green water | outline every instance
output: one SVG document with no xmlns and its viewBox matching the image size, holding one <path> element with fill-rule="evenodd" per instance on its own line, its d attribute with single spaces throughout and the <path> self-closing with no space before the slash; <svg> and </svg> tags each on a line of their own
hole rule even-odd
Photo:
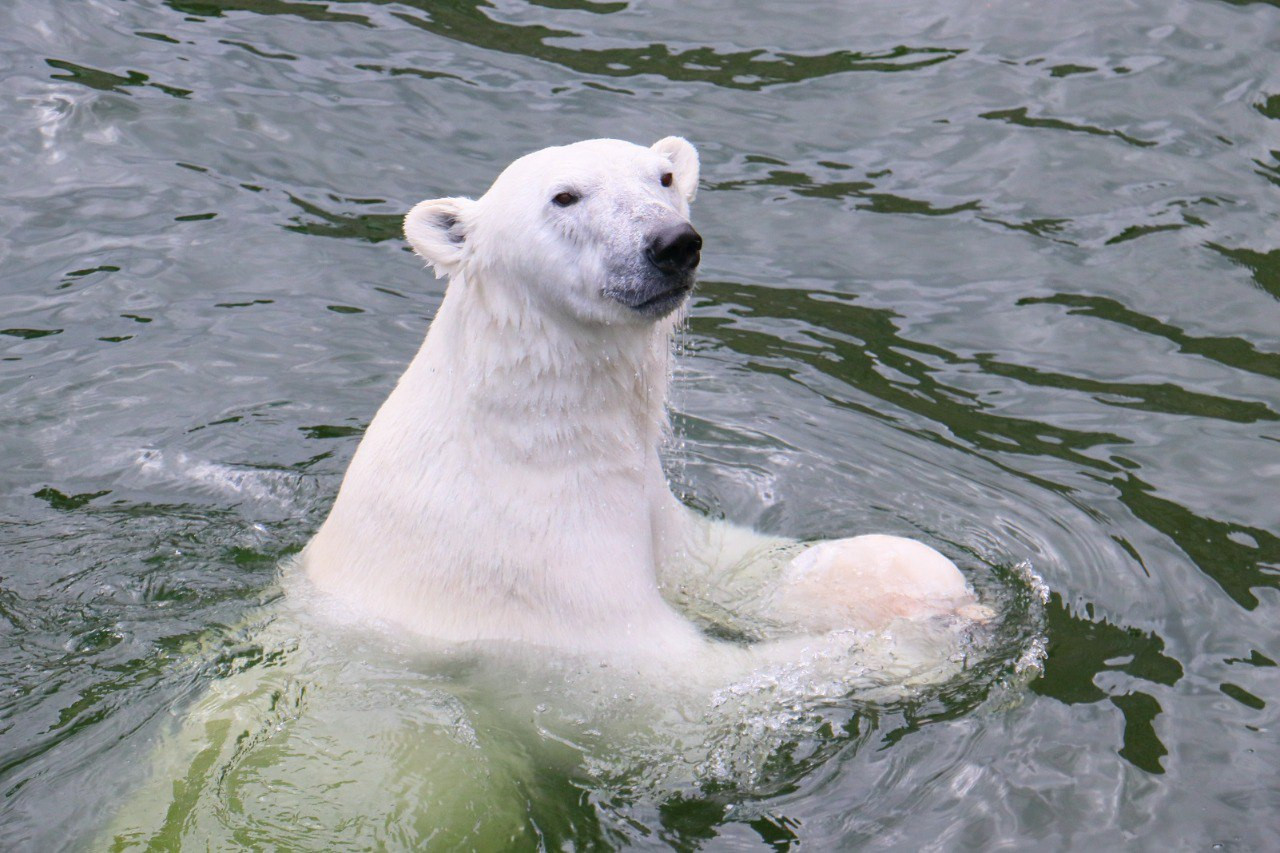
<svg viewBox="0 0 1280 853">
<path fill-rule="evenodd" d="M 317 528 L 364 426 L 417 346 L 442 290 L 398 241 L 398 218 L 419 199 L 480 192 L 505 163 L 531 149 L 598 135 L 648 142 L 679 132 L 700 147 L 704 179 L 693 217 L 707 244 L 676 380 L 672 479 L 706 510 L 775 533 L 814 538 L 877 530 L 924 537 L 958 559 L 979 585 L 998 590 L 1007 569 L 1027 560 L 1049 585 L 1044 673 L 1024 687 L 1000 686 L 1018 648 L 1012 643 L 956 685 L 895 703 L 833 698 L 798 727 L 762 739 L 768 773 L 712 774 L 657 786 L 642 758 L 590 768 L 608 744 L 559 746 L 504 734 L 504 700 L 521 709 L 534 692 L 452 693 L 473 729 L 529 759 L 511 774 L 527 835 L 548 845 L 743 849 L 1271 849 L 1280 820 L 1280 619 L 1280 8 L 1269 2 L 992 3 L 356 2 L 233 0 L 11 1 L 0 9 L 0 849 L 39 851 L 94 846 L 136 786 L 157 743 L 226 674 L 264 664 L 236 627 L 275 593 L 276 566 Z M 299 825 L 267 827 L 283 846 L 336 846 Z M 420 814 L 381 836 L 390 846 L 422 844 Z M 419 695 L 399 681 L 369 695 Z"/>
</svg>

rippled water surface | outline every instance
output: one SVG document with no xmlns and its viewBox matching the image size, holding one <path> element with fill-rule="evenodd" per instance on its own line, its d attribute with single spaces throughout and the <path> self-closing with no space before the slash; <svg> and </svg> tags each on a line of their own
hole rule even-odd
<svg viewBox="0 0 1280 853">
<path fill-rule="evenodd" d="M 478 736 L 527 760 L 514 779 L 524 844 L 732 849 L 844 848 L 1257 849 L 1274 847 L 1280 812 L 1280 499 L 1280 10 L 1274 2 L 1195 0 L 1068 3 L 818 3 L 208 0 L 13 0 L 0 7 L 0 630 L 0 848 L 37 851 L 97 845 L 138 782 L 146 757 L 220 676 L 270 662 L 243 642 L 241 625 L 276 595 L 277 565 L 315 531 L 366 423 L 417 346 L 443 291 L 398 240 L 399 217 L 421 198 L 478 193 L 516 155 L 551 144 L 604 135 L 646 143 L 679 132 L 700 147 L 704 171 L 694 219 L 708 243 L 676 379 L 672 478 L 697 506 L 768 531 L 813 539 L 876 530 L 921 536 L 949 552 L 988 590 L 1026 561 L 1048 582 L 1043 673 L 1026 684 L 996 684 L 1014 656 L 954 687 L 891 703 L 838 697 L 791 730 L 741 729 L 734 757 L 760 743 L 754 771 L 730 762 L 664 786 L 642 757 L 585 767 L 600 750 L 574 743 L 570 761 L 508 731 L 501 712 L 538 692 L 444 691 Z M 262 827 L 253 842 L 335 847 L 303 818 Z M 403 709 L 441 687 L 382 682 L 366 694 Z M 419 846 L 431 815 L 381 827 L 380 844 Z"/>
</svg>

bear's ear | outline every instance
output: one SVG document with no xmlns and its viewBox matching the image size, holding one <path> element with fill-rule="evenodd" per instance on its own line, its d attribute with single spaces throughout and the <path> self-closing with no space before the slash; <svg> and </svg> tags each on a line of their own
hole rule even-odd
<svg viewBox="0 0 1280 853">
<path fill-rule="evenodd" d="M 676 185 L 687 201 L 692 202 L 696 195 L 700 170 L 698 154 L 694 146 L 682 137 L 670 136 L 660 140 L 651 146 L 651 150 L 668 157 L 673 167 L 673 174 Z"/>
<path fill-rule="evenodd" d="M 404 219 L 404 235 L 415 252 L 435 269 L 438 278 L 454 274 L 462 259 L 470 223 L 466 220 L 475 202 L 466 198 L 442 198 L 420 202 L 413 207 Z"/>
</svg>

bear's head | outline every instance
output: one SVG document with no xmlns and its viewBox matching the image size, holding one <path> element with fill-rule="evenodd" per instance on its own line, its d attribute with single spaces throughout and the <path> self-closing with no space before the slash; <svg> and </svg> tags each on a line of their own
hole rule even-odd
<svg viewBox="0 0 1280 853">
<path fill-rule="evenodd" d="M 689 204 L 696 193 L 700 165 L 695 148 L 681 137 L 666 137 L 648 148 L 617 140 L 597 139 L 537 151 L 512 162 L 480 199 L 444 198 L 420 202 L 405 218 L 405 236 L 415 251 L 442 275 L 510 290 L 515 298 L 531 302 L 542 312 L 560 313 L 587 323 L 650 323 L 671 314 L 683 304 L 694 282 L 702 241 L 688 221 Z"/>
</svg>

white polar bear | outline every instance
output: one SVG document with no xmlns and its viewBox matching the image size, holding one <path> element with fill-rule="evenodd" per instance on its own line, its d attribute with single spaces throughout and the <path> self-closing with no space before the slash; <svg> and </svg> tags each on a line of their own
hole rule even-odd
<svg viewBox="0 0 1280 853">
<path fill-rule="evenodd" d="M 445 198 L 421 202 L 405 218 L 405 235 L 415 251 L 449 281 L 446 296 L 420 350 L 364 434 L 329 517 L 301 556 L 313 584 L 364 613 L 445 641 L 510 640 L 590 653 L 641 649 L 664 658 L 694 654 L 714 644 L 663 598 L 661 581 L 698 565 L 758 564 L 752 577 L 774 586 L 767 616 L 803 635 L 843 628 L 880 629 L 896 618 L 916 619 L 953 612 L 981 620 L 984 611 L 952 562 L 920 542 L 889 536 L 863 536 L 806 547 L 700 518 L 677 501 L 668 487 L 657 452 L 668 428 L 665 401 L 671 366 L 670 336 L 692 286 L 702 241 L 687 219 L 700 174 L 697 152 L 686 140 L 670 136 L 647 148 L 617 140 L 597 139 L 535 152 L 513 162 L 480 199 Z"/>
<path fill-rule="evenodd" d="M 563 806 L 537 805 L 568 789 L 657 804 L 707 783 L 750 786 L 779 755 L 805 752 L 835 699 L 893 697 L 956 674 L 973 649 L 967 618 L 985 618 L 954 564 L 923 544 L 895 537 L 867 536 L 809 545 L 703 520 L 672 497 L 659 463 L 670 355 L 668 339 L 692 282 L 701 242 L 686 219 L 699 174 L 696 152 L 684 139 L 668 138 L 649 148 L 603 139 L 541 151 L 514 162 L 482 198 L 423 201 L 405 220 L 411 245 L 452 282 L 421 350 L 368 428 L 328 519 L 283 579 L 290 594 L 255 611 L 238 631 L 214 632 L 192 655 L 192 684 L 216 674 L 158 743 L 154 758 L 96 847 L 164 849 L 299 846 L 334 848 L 505 849 L 555 845 Z M 668 599 L 695 617 L 734 629 L 728 613 L 750 626 L 751 646 L 706 638 Z M 333 600 L 390 623 L 391 631 L 371 630 L 363 617 L 343 626 L 328 618 Z"/>
</svg>

